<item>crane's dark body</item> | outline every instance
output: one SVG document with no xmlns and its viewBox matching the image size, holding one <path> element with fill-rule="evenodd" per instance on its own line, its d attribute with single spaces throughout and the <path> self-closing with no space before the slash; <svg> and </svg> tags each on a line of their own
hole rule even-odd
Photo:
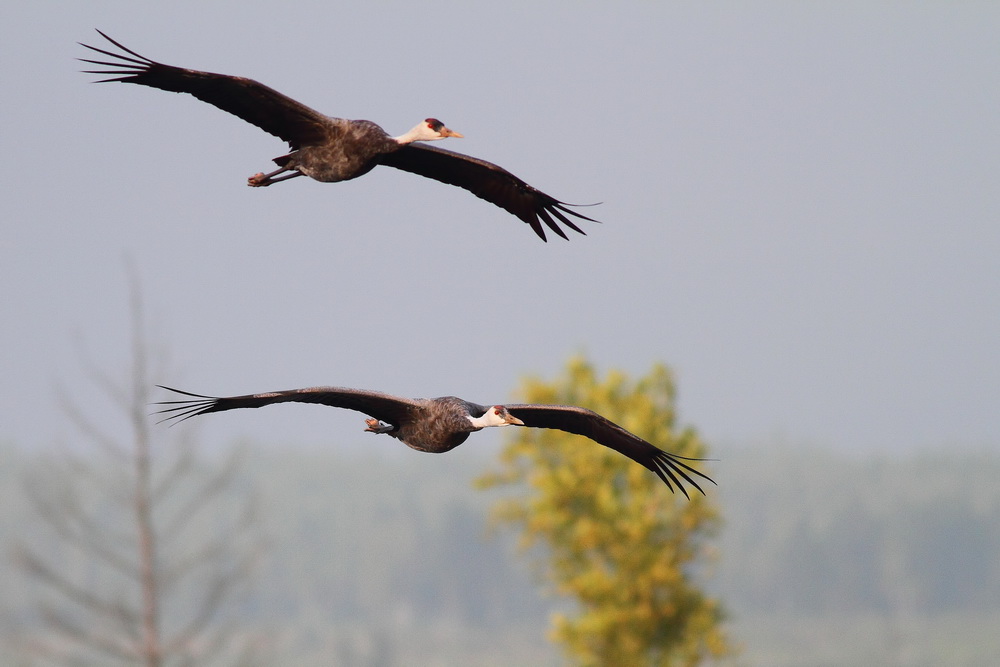
<svg viewBox="0 0 1000 667">
<path fill-rule="evenodd" d="M 129 55 L 114 52 L 83 44 L 87 48 L 116 60 L 111 62 L 85 59 L 81 61 L 116 69 L 86 71 L 90 73 L 116 75 L 98 82 L 125 82 L 191 95 L 232 114 L 288 142 L 291 152 L 273 160 L 281 168 L 270 174 L 259 174 L 249 179 L 249 185 L 263 186 L 303 174 L 321 182 L 345 181 L 364 175 L 380 164 L 389 166 L 462 188 L 514 215 L 529 225 L 542 240 L 546 240 L 545 226 L 566 240 L 561 224 L 581 234 L 585 234 L 568 216 L 593 222 L 597 221 L 567 208 L 567 204 L 538 190 L 498 165 L 459 153 L 419 143 L 402 143 L 371 121 L 342 119 L 325 115 L 252 79 L 170 66 L 146 58 L 98 31 L 106 39 Z M 462 136 L 454 133 L 445 136 Z"/>
<path fill-rule="evenodd" d="M 320 182 L 336 182 L 350 180 L 366 174 L 379 164 L 385 155 L 407 148 L 395 140 L 378 125 L 369 121 L 351 121 L 327 116 L 328 127 L 328 140 L 317 144 L 308 144 L 286 155 L 273 159 L 278 166 L 299 172 Z"/>
<path fill-rule="evenodd" d="M 399 421 L 383 420 L 394 426 L 387 434 L 396 438 L 411 448 L 421 451 L 435 453 L 447 452 L 465 442 L 470 434 L 481 429 L 472 425 L 467 416 L 482 417 L 487 411 L 487 407 L 471 403 L 453 396 L 430 399 L 417 399 L 418 406 L 410 413 L 410 419 Z"/>
<path fill-rule="evenodd" d="M 681 460 L 698 460 L 667 453 L 591 410 L 574 406 L 515 404 L 503 406 L 483 406 L 452 396 L 430 399 L 408 399 L 374 391 L 335 387 L 316 387 L 231 397 L 211 397 L 163 387 L 192 399 L 160 402 L 167 419 L 184 420 L 198 415 L 243 408 L 258 408 L 275 403 L 290 402 L 314 403 L 359 411 L 372 417 L 366 430 L 391 435 L 415 450 L 438 453 L 449 451 L 466 441 L 470 434 L 483 428 L 474 424 L 470 417 L 479 419 L 492 410 L 501 417 L 514 417 L 506 423 L 531 427 L 555 429 L 583 436 L 623 454 L 654 472 L 672 491 L 675 483 L 686 497 L 688 492 L 680 482 L 681 478 L 703 493 L 692 474 L 714 483 L 708 476 L 685 464 Z M 384 422 L 386 426 L 376 427 L 376 422 Z"/>
</svg>

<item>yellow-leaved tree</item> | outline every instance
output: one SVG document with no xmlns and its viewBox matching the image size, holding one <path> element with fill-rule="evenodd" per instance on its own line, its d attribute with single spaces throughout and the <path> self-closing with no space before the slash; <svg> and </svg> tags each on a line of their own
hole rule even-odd
<svg viewBox="0 0 1000 667">
<path fill-rule="evenodd" d="M 513 486 L 524 493 L 500 500 L 494 509 L 495 519 L 520 527 L 522 546 L 543 545 L 542 572 L 556 593 L 576 599 L 578 614 L 555 614 L 550 637 L 561 644 L 567 656 L 585 665 L 692 665 L 734 653 L 724 630 L 722 604 L 701 589 L 692 576 L 711 555 L 708 541 L 721 522 L 714 500 L 693 490 L 691 500 L 672 492 L 649 470 L 612 450 L 577 435 L 548 429 L 508 428 L 509 441 L 502 452 L 500 468 L 478 479 L 480 487 Z M 563 377 L 552 383 L 530 378 L 523 382 L 518 399 L 530 403 L 565 404 L 590 408 L 665 451 L 687 457 L 703 458 L 707 450 L 693 429 L 675 427 L 675 388 L 669 368 L 659 363 L 644 377 L 632 382 L 624 373 L 611 371 L 602 381 L 586 358 L 571 358 Z M 692 463 L 704 470 L 704 463 Z"/>
</svg>

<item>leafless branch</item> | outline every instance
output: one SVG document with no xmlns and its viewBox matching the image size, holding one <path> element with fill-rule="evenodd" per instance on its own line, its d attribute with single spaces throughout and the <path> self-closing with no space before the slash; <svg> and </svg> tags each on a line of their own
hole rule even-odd
<svg viewBox="0 0 1000 667">
<path fill-rule="evenodd" d="M 171 491 L 177 488 L 182 480 L 193 471 L 196 458 L 189 443 L 182 443 L 175 449 L 176 453 L 168 469 L 162 473 L 159 480 L 155 483 L 151 492 L 151 500 L 157 505 L 166 500 Z"/>
<path fill-rule="evenodd" d="M 15 551 L 15 559 L 25 571 L 46 584 L 67 599 L 85 609 L 91 614 L 98 614 L 107 619 L 114 621 L 124 631 L 133 634 L 138 618 L 134 610 L 120 602 L 105 599 L 71 581 L 37 554 L 23 547 L 17 547 Z"/>
<path fill-rule="evenodd" d="M 57 389 L 57 397 L 61 408 L 70 419 L 83 436 L 97 445 L 107 454 L 120 461 L 128 460 L 128 453 L 125 447 L 115 438 L 106 433 L 84 415 L 72 399 L 66 396 L 62 390 Z"/>
<path fill-rule="evenodd" d="M 59 631 L 64 636 L 88 647 L 118 658 L 133 661 L 138 657 L 134 648 L 120 640 L 95 631 L 92 622 L 82 624 L 78 621 L 70 618 L 66 613 L 46 605 L 42 610 L 43 617 L 50 626 Z"/>
<path fill-rule="evenodd" d="M 154 365 L 144 331 L 144 317 L 135 269 L 130 264 L 132 329 L 129 374 L 126 382 L 118 382 L 83 354 L 83 365 L 95 387 L 124 415 L 130 432 L 123 436 L 88 416 L 78 402 L 59 391 L 60 404 L 95 457 L 85 457 L 79 448 L 66 448 L 27 478 L 26 494 L 37 517 L 64 549 L 87 559 L 115 582 L 77 578 L 71 570 L 61 568 L 37 545 L 19 544 L 14 551 L 16 563 L 61 603 L 57 606 L 43 599 L 36 608 L 49 633 L 21 643 L 37 657 L 57 658 L 60 664 L 86 663 L 88 656 L 57 649 L 69 641 L 110 658 L 157 667 L 169 661 L 195 663 L 228 648 L 234 635 L 232 628 L 213 622 L 229 598 L 247 581 L 258 554 L 247 536 L 255 517 L 250 501 L 226 529 L 195 548 L 185 530 L 197 531 L 200 517 L 212 507 L 221 507 L 238 469 L 238 455 L 202 466 L 189 440 L 163 453 L 156 448 L 147 413 L 151 385 L 148 377 Z M 167 625 L 180 628 L 164 638 L 160 615 L 173 591 L 185 588 L 196 589 L 195 603 Z M 169 520 L 161 517 L 170 507 Z"/>
<path fill-rule="evenodd" d="M 237 471 L 238 453 L 234 451 L 227 462 L 219 466 L 215 473 L 200 483 L 198 488 L 189 494 L 185 502 L 175 513 L 172 519 L 166 522 L 162 530 L 163 535 L 168 539 L 174 539 L 182 529 L 184 525 L 192 521 L 196 514 L 208 507 L 211 499 L 220 495 L 231 483 L 234 476 Z"/>
<path fill-rule="evenodd" d="M 210 582 L 207 591 L 197 612 L 186 626 L 176 633 L 169 646 L 187 645 L 200 633 L 208 622 L 218 611 L 220 604 L 241 581 L 245 581 L 255 566 L 256 554 L 247 554 L 227 573 L 217 573 Z"/>
<path fill-rule="evenodd" d="M 47 522 L 55 535 L 99 560 L 106 565 L 131 578 L 135 578 L 136 570 L 135 563 L 124 554 L 134 539 L 120 534 L 112 534 L 87 516 L 78 508 L 70 509 L 66 504 L 48 505 L 40 498 L 32 501 L 40 518 Z M 74 522 L 75 526 L 70 525 L 70 520 Z"/>
</svg>

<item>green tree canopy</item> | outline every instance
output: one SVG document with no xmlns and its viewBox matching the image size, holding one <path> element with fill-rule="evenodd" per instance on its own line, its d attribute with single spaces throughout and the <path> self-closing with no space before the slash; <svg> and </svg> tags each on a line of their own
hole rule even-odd
<svg viewBox="0 0 1000 667">
<path fill-rule="evenodd" d="M 525 493 L 498 501 L 493 514 L 499 521 L 520 527 L 522 546 L 544 545 L 543 573 L 557 593 L 576 599 L 580 610 L 574 615 L 556 614 L 550 636 L 562 644 L 566 654 L 584 664 L 615 665 L 690 665 L 733 652 L 722 626 L 722 605 L 699 588 L 693 576 L 699 564 L 711 556 L 708 540 L 721 522 L 714 500 L 696 493 L 689 502 L 683 495 L 671 493 L 655 475 L 622 455 L 579 436 L 549 429 L 509 429 L 514 435 L 502 451 L 500 468 L 480 478 L 481 487 L 514 486 Z M 525 379 L 518 398 L 531 403 L 570 404 L 591 408 L 663 450 L 686 457 L 704 457 L 706 448 L 692 428 L 675 428 L 675 386 L 669 369 L 661 363 L 654 366 L 648 375 L 633 382 L 624 373 L 612 371 L 602 380 L 588 361 L 579 356 L 569 361 L 564 376 L 553 382 Z"/>
</svg>

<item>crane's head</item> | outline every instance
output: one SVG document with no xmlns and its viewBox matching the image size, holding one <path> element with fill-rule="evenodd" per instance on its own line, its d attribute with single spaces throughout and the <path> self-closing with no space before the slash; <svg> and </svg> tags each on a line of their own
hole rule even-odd
<svg viewBox="0 0 1000 667">
<path fill-rule="evenodd" d="M 406 144 L 418 141 L 430 141 L 442 139 L 450 137 L 459 138 L 463 138 L 462 134 L 449 129 L 440 120 L 433 118 L 427 118 L 405 134 L 394 138 L 401 144 Z"/>
<path fill-rule="evenodd" d="M 524 425 L 523 421 L 512 415 L 509 412 L 504 406 L 498 405 L 490 407 L 482 418 L 486 426 Z"/>
<path fill-rule="evenodd" d="M 447 127 L 439 120 L 435 118 L 427 118 L 417 127 L 426 128 L 424 131 L 429 137 L 422 140 L 428 140 L 441 139 L 450 137 L 459 138 L 463 138 L 463 134 L 451 130 Z"/>
</svg>

